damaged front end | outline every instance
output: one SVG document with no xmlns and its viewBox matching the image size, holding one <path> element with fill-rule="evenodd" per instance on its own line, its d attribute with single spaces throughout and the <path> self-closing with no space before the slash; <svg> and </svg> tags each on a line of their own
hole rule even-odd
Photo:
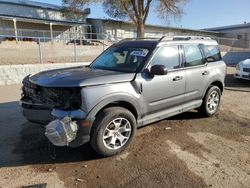
<svg viewBox="0 0 250 188">
<path fill-rule="evenodd" d="M 73 141 L 77 140 L 78 132 L 83 132 L 79 128 L 79 124 L 85 117 L 85 113 L 81 109 L 82 101 L 81 92 L 81 88 L 75 87 L 58 88 L 56 87 L 44 87 L 36 84 L 31 81 L 27 76 L 23 81 L 22 94 L 21 103 L 24 115 L 29 121 L 46 125 L 46 129 L 45 134 L 48 139 L 56 146 L 64 146 L 75 145 Z M 88 138 L 84 138 L 85 142 L 89 139 Z M 83 142 L 82 140 L 77 142 Z"/>
<path fill-rule="evenodd" d="M 76 137 L 78 129 L 78 125 L 77 125 L 76 121 L 71 121 L 73 120 L 69 117 L 67 116 L 62 119 L 57 119 L 49 123 L 46 127 L 45 135 L 50 141 L 52 143 L 57 146 L 68 146 L 70 142 L 72 142 Z"/>
<path fill-rule="evenodd" d="M 29 77 L 26 77 L 23 81 L 23 85 L 22 92 L 23 90 L 21 101 L 25 101 L 27 103 L 35 104 L 44 106 L 52 109 L 53 108 L 64 110 L 75 110 L 80 108 L 81 106 L 81 88 L 73 87 L 60 88 L 54 87 L 45 87 L 37 85 L 33 83 L 29 80 Z"/>
</svg>

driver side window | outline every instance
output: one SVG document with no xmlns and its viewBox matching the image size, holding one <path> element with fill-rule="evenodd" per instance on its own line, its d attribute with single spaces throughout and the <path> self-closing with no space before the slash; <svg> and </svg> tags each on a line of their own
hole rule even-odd
<svg viewBox="0 0 250 188">
<path fill-rule="evenodd" d="M 169 70 L 177 69 L 180 68 L 180 58 L 179 53 L 178 46 L 163 46 L 157 51 L 151 62 L 152 64 L 150 65 L 163 65 Z"/>
</svg>

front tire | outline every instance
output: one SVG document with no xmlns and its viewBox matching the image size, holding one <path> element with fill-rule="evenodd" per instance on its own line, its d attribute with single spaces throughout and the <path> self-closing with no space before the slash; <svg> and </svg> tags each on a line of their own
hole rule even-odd
<svg viewBox="0 0 250 188">
<path fill-rule="evenodd" d="M 101 155 L 106 157 L 114 155 L 119 153 L 125 149 L 130 143 L 135 135 L 137 127 L 136 124 L 136 120 L 133 114 L 128 110 L 124 108 L 120 107 L 111 107 L 103 110 L 98 114 L 92 128 L 90 141 L 91 145 L 96 152 Z"/>
<path fill-rule="evenodd" d="M 203 115 L 207 117 L 210 117 L 214 115 L 218 110 L 220 105 L 221 95 L 221 90 L 216 86 L 210 86 L 203 100 L 202 106 L 200 107 L 199 112 Z"/>
</svg>

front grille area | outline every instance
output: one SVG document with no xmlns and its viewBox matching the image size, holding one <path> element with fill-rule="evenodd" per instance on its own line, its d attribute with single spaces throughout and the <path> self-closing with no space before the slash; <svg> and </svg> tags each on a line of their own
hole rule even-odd
<svg viewBox="0 0 250 188">
<path fill-rule="evenodd" d="M 247 72 L 250 73 L 250 68 L 243 68 L 243 72 Z"/>
<path fill-rule="evenodd" d="M 26 77 L 23 81 L 23 95 L 22 100 L 45 105 L 51 108 L 56 108 L 64 110 L 72 110 L 79 109 L 81 106 L 81 99 L 80 88 L 55 88 L 45 87 L 39 86 L 31 82 L 30 81 L 28 77 Z"/>
<path fill-rule="evenodd" d="M 250 79 L 250 76 L 248 75 L 242 75 L 243 79 L 244 78 Z"/>
</svg>

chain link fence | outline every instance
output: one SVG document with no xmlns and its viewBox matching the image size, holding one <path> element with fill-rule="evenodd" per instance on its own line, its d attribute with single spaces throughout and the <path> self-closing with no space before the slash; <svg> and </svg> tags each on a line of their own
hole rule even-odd
<svg viewBox="0 0 250 188">
<path fill-rule="evenodd" d="M 14 35 L 0 35 L 0 64 L 21 64 L 44 63 L 59 63 L 82 62 L 87 62 L 91 61 L 99 54 L 112 44 L 114 41 L 109 40 L 108 36 L 104 34 L 89 33 L 85 33 L 81 35 L 80 33 L 71 33 L 68 35 L 60 33 L 62 34 L 56 36 L 52 38 L 47 36 L 38 37 L 23 35 L 18 35 L 18 38 Z M 90 35 L 100 39 L 89 39 Z M 44 35 L 48 35 L 46 32 Z"/>
<path fill-rule="evenodd" d="M 250 51 L 250 40 L 244 39 L 245 40 L 241 39 L 228 38 L 222 37 L 218 37 L 214 39 L 220 44 L 220 46 L 222 51 L 226 52 L 230 51 L 237 52 L 245 52 Z"/>
</svg>

